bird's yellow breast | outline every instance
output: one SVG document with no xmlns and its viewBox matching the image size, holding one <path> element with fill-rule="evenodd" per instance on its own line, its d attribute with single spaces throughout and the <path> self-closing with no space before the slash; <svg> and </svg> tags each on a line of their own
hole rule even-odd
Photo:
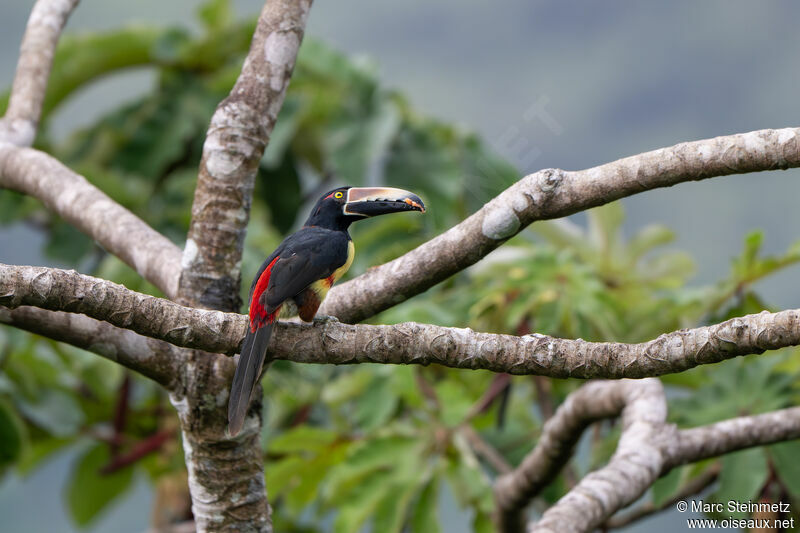
<svg viewBox="0 0 800 533">
<path fill-rule="evenodd" d="M 311 287 L 318 296 L 320 301 L 324 300 L 330 287 L 346 273 L 352 264 L 354 257 L 354 244 L 352 240 L 348 242 L 348 254 L 346 262 L 338 268 L 328 277 L 313 283 Z"/>
<path fill-rule="evenodd" d="M 351 239 L 348 243 L 348 256 L 346 261 L 344 265 L 335 270 L 332 276 L 333 282 L 337 281 L 348 271 L 351 266 L 354 259 L 354 244 Z"/>
</svg>

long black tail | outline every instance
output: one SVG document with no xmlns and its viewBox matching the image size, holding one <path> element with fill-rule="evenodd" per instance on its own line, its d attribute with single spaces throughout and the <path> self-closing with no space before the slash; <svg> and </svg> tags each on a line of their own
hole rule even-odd
<svg viewBox="0 0 800 533">
<path fill-rule="evenodd" d="M 266 350 L 272 333 L 274 323 L 267 323 L 253 333 L 248 331 L 243 344 L 240 356 L 235 372 L 231 388 L 228 407 L 228 429 L 231 436 L 238 434 L 244 423 L 253 390 L 260 377 L 266 354 Z"/>
</svg>

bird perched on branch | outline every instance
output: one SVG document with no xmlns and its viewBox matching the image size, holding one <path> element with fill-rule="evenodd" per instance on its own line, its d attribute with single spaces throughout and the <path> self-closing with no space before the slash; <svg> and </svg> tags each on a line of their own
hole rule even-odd
<svg viewBox="0 0 800 533">
<path fill-rule="evenodd" d="M 426 211 L 423 202 L 417 195 L 401 189 L 376 187 L 341 187 L 327 193 L 317 202 L 303 227 L 285 239 L 261 266 L 251 286 L 249 302 L 250 326 L 244 341 L 231 388 L 228 407 L 228 422 L 230 435 L 235 435 L 241 430 L 254 388 L 261 374 L 274 324 L 278 317 L 298 315 L 304 321 L 311 322 L 331 286 L 348 270 L 354 258 L 354 246 L 348 230 L 351 223 L 368 217 L 406 211 Z"/>
</svg>

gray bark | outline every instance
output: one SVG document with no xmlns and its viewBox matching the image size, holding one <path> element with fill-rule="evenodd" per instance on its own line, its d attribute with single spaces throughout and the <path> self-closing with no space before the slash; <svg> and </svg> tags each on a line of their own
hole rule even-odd
<svg viewBox="0 0 800 533">
<path fill-rule="evenodd" d="M 644 343 L 631 344 L 562 339 L 537 334 L 521 336 L 475 332 L 471 329 L 451 328 L 427 324 L 407 323 L 383 326 L 346 324 L 333 320 L 304 324 L 293 322 L 279 322 L 268 350 L 272 358 L 304 363 L 349 364 L 363 363 L 420 364 L 439 364 L 456 368 L 483 369 L 514 374 L 528 374 L 562 378 L 644 378 L 678 372 L 703 364 L 710 364 L 736 357 L 800 344 L 800 310 L 786 310 L 775 313 L 766 312 L 734 318 L 719 324 L 671 332 Z M 65 270 L 0 264 L 0 305 L 10 308 L 28 305 L 55 311 L 76 312 L 178 346 L 231 355 L 237 353 L 247 326 L 246 315 L 185 307 L 170 301 L 134 292 L 115 283 Z"/>
<path fill-rule="evenodd" d="M 545 169 L 523 178 L 464 221 L 399 258 L 377 267 L 346 283 L 333 287 L 320 310 L 321 314 L 336 316 L 343 322 L 358 322 L 424 291 L 456 273 L 475 263 L 536 220 L 558 218 L 644 191 L 671 186 L 683 182 L 733 174 L 788 168 L 800 165 L 800 128 L 785 128 L 776 130 L 762 130 L 685 143 L 644 153 L 581 171 L 565 171 L 557 169 Z"/>
<path fill-rule="evenodd" d="M 157 382 L 169 390 L 173 387 L 178 375 L 177 362 L 177 349 L 169 343 L 140 335 L 130 330 L 119 328 L 108 323 L 96 320 L 84 315 L 62 312 L 56 312 L 34 307 L 23 306 L 12 310 L 4 307 L 0 307 L 0 323 L 5 324 L 81 348 L 99 355 L 137 372 Z"/>
<path fill-rule="evenodd" d="M 257 168 L 281 107 L 304 32 L 312 0 L 270 0 L 265 4 L 258 21 L 249 52 L 236 83 L 227 98 L 220 103 L 211 120 L 204 146 L 192 209 L 192 219 L 182 259 L 177 301 L 184 304 L 223 311 L 238 311 L 241 304 L 239 296 L 241 258 Z M 227 434 L 227 400 L 233 369 L 232 360 L 202 351 L 184 351 L 181 363 L 181 385 L 169 395 L 180 417 L 193 511 L 198 531 L 272 531 L 271 513 L 264 484 L 263 464 L 260 440 L 261 402 L 254 402 L 244 428 L 234 439 Z"/>
<path fill-rule="evenodd" d="M 47 208 L 95 240 L 98 244 L 130 266 L 145 279 L 151 282 L 170 298 L 176 294 L 180 269 L 180 251 L 177 246 L 132 213 L 110 198 L 80 175 L 74 172 L 52 157 L 37 150 L 0 143 L 0 186 L 22 192 L 41 200 Z"/>
<path fill-rule="evenodd" d="M 554 479 L 572 455 L 574 447 L 586 428 L 592 423 L 601 419 L 615 417 L 624 411 L 626 431 L 623 435 L 634 435 L 626 429 L 635 424 L 640 424 L 649 421 L 659 425 L 664 423 L 667 411 L 661 383 L 651 378 L 639 381 L 595 382 L 587 384 L 570 395 L 544 427 L 541 436 L 534 449 L 513 472 L 500 477 L 495 484 L 494 490 L 497 507 L 495 517 L 498 530 L 503 533 L 517 533 L 523 531 L 527 520 L 524 511 L 529 501 Z M 640 436 L 636 439 L 621 440 L 617 454 L 636 452 L 642 440 Z"/>
<path fill-rule="evenodd" d="M 637 500 L 659 476 L 665 475 L 675 466 L 694 462 L 747 448 L 766 445 L 800 437 L 800 407 L 784 409 L 760 415 L 740 417 L 697 428 L 678 430 L 673 426 L 652 420 L 651 413 L 643 412 L 628 417 L 626 409 L 623 414 L 624 429 L 617 450 L 608 465 L 586 476 L 565 496 L 545 512 L 540 520 L 527 528 L 530 533 L 549 532 L 558 533 L 589 532 L 605 523 L 614 513 Z"/>
<path fill-rule="evenodd" d="M 53 54 L 62 29 L 77 0 L 37 0 L 28 23 L 7 114 L 0 122 L 0 185 L 32 195 L 128 264 L 171 298 L 191 307 L 136 293 L 109 282 L 61 270 L 0 265 L 0 321 L 93 351 L 154 379 L 168 389 L 181 421 L 196 527 L 201 531 L 271 531 L 260 446 L 260 402 L 255 402 L 243 431 L 235 439 L 225 435 L 227 391 L 233 370 L 232 359 L 210 353 L 236 353 L 247 321 L 237 313 L 241 253 L 250 207 L 255 172 L 281 106 L 304 31 L 311 0 L 270 0 L 262 11 L 250 51 L 234 88 L 213 116 L 205 144 L 186 247 L 183 251 L 86 181 L 46 154 L 26 148 L 35 138 Z M 359 321 L 421 292 L 474 263 L 534 221 L 560 217 L 642 191 L 715 176 L 791 167 L 800 165 L 798 128 L 752 132 L 681 144 L 577 172 L 549 169 L 527 176 L 456 227 L 403 256 L 332 290 L 321 312 L 351 323 Z M 764 350 L 800 344 L 800 310 L 745 316 L 711 326 L 673 332 L 642 344 L 594 343 L 535 335 L 519 337 L 413 323 L 384 326 L 354 326 L 333 321 L 307 325 L 280 323 L 271 346 L 272 356 L 299 362 L 346 364 L 365 362 L 431 364 L 560 377 L 641 377 L 659 375 Z M 608 466 L 584 478 L 532 527 L 537 531 L 587 531 L 604 523 L 614 512 L 639 497 L 654 480 L 675 466 L 739 449 L 800 437 L 800 407 L 728 421 L 681 431 L 666 423 L 663 395 L 656 380 L 590 384 L 571 397 L 546 426 L 542 440 L 519 468 L 503 477 L 497 485 L 498 520 L 504 530 L 521 530 L 525 505 L 563 465 L 582 430 L 593 420 L 622 413 L 624 429 L 617 451 Z"/>
<path fill-rule="evenodd" d="M 238 310 L 241 305 L 239 296 L 241 256 L 257 169 L 285 96 L 311 5 L 311 0 L 270 0 L 265 4 L 258 22 L 249 53 L 236 82 L 228 97 L 219 104 L 211 120 L 204 146 L 192 211 L 192 218 L 183 258 L 180 291 L 198 306 L 229 311 Z"/>
<path fill-rule="evenodd" d="M 29 146 L 33 143 L 41 113 L 48 79 L 56 46 L 63 28 L 70 14 L 78 4 L 78 0 L 37 0 L 30 15 L 20 49 L 19 59 L 6 114 L 0 122 L 0 142 L 6 142 L 21 146 Z"/>
<path fill-rule="evenodd" d="M 577 441 L 591 422 L 620 415 L 622 419 L 622 432 L 616 451 L 607 465 L 587 475 L 555 504 L 545 511 L 540 520 L 527 526 L 529 532 L 575 533 L 592 531 L 606 523 L 613 514 L 637 500 L 661 476 L 665 475 L 674 467 L 722 455 L 746 448 L 764 445 L 800 437 L 800 406 L 760 415 L 740 417 L 701 427 L 681 430 L 666 422 L 667 411 L 662 385 L 654 379 L 590 383 L 573 392 L 545 425 L 538 443 L 513 472 L 501 476 L 495 484 L 496 513 L 495 520 L 501 533 L 518 533 L 525 530 L 527 504 L 554 478 L 567 462 Z"/>
</svg>

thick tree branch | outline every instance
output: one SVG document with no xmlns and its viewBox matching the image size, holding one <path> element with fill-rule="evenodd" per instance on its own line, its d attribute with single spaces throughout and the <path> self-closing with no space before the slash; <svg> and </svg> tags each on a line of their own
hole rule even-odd
<svg viewBox="0 0 800 533">
<path fill-rule="evenodd" d="M 90 351 L 137 372 L 157 382 L 170 390 L 177 379 L 176 348 L 169 343 L 140 335 L 130 330 L 116 327 L 110 324 L 82 315 L 24 306 L 14 309 L 0 307 L 0 323 L 9 325 Z"/>
<path fill-rule="evenodd" d="M 241 258 L 257 169 L 283 101 L 303 35 L 312 0 L 268 0 L 261 12 L 247 57 L 231 93 L 220 103 L 211 120 L 204 147 L 192 209 L 192 219 L 182 259 L 177 301 L 184 304 L 222 311 L 238 311 L 241 304 L 239 295 Z M 227 432 L 227 396 L 234 364 L 231 360 L 194 349 L 182 359 L 181 387 L 169 396 L 180 417 L 194 520 L 199 531 L 272 531 L 271 514 L 264 484 L 262 450 L 260 443 L 261 404 L 253 401 L 244 429 L 233 439 Z M 228 339 L 235 348 L 245 330 L 241 329 L 233 339 L 222 332 L 215 336 Z"/>
<path fill-rule="evenodd" d="M 644 191 L 689 181 L 733 174 L 788 168 L 800 165 L 800 128 L 787 128 L 775 130 L 763 130 L 679 144 L 629 157 L 586 170 L 569 172 L 557 169 L 548 169 L 526 176 L 461 223 L 395 260 L 375 268 L 348 282 L 334 287 L 320 310 L 321 314 L 335 316 L 345 322 L 358 322 L 424 291 L 456 273 L 475 263 L 536 220 L 558 218 Z"/>
<path fill-rule="evenodd" d="M 535 448 L 512 473 L 504 475 L 496 482 L 494 490 L 497 507 L 495 517 L 498 531 L 505 533 L 515 533 L 523 531 L 527 520 L 524 512 L 528 502 L 553 480 L 571 457 L 574 447 L 586 428 L 595 421 L 616 416 L 625 409 L 627 418 L 625 422 L 627 428 L 635 423 L 647 422 L 659 424 L 664 422 L 667 410 L 662 385 L 657 379 L 646 379 L 641 381 L 601 382 L 590 383 L 575 391 L 545 425 L 540 438 Z"/>
<path fill-rule="evenodd" d="M 32 305 L 53 311 L 63 311 L 82 314 L 134 332 L 178 346 L 194 348 L 203 347 L 206 351 L 229 352 L 238 345 L 238 338 L 244 334 L 242 315 L 184 307 L 168 300 L 139 293 L 112 282 L 66 270 L 37 267 L 8 266 L 0 264 L 0 305 L 10 308 L 26 305 Z"/>
<path fill-rule="evenodd" d="M 627 526 L 642 519 L 665 510 L 672 509 L 675 504 L 680 501 L 685 500 L 702 492 L 715 483 L 718 478 L 721 466 L 717 463 L 684 485 L 674 496 L 658 505 L 651 502 L 647 502 L 626 514 L 614 516 L 604 523 L 601 529 L 614 529 Z"/>
<path fill-rule="evenodd" d="M 21 45 L 17 68 L 5 117 L 0 122 L 0 142 L 6 142 L 21 146 L 29 146 L 33 143 L 41 112 L 55 49 L 62 30 L 69 16 L 78 3 L 78 0 L 38 0 L 32 10 Z"/>
<path fill-rule="evenodd" d="M 800 309 L 773 313 L 765 312 L 732 319 L 718 324 L 664 334 L 653 340 L 637 344 L 590 342 L 555 338 L 537 334 L 522 336 L 482 333 L 466 329 L 411 323 L 384 326 L 344 324 L 334 320 L 304 324 L 288 322 L 279 323 L 270 346 L 272 358 L 304 363 L 338 364 L 379 363 L 428 365 L 434 363 L 456 368 L 483 369 L 514 374 L 528 374 L 564 378 L 643 378 L 678 372 L 703 364 L 709 364 L 736 357 L 800 344 Z M 235 354 L 247 328 L 247 318 L 243 315 L 184 307 L 167 300 L 137 293 L 115 283 L 65 270 L 0 264 L 0 305 L 11 308 L 23 305 L 32 305 L 51 310 L 81 313 L 126 329 L 180 346 L 218 353 Z"/>
<path fill-rule="evenodd" d="M 539 521 L 529 527 L 528 532 L 589 532 L 607 522 L 614 513 L 637 500 L 655 481 L 676 466 L 722 455 L 746 448 L 770 444 L 800 437 L 800 406 L 760 415 L 736 418 L 697 428 L 679 430 L 665 422 L 666 407 L 662 397 L 656 402 L 654 391 L 647 392 L 642 383 L 655 379 L 639 382 L 623 381 L 610 384 L 608 389 L 595 391 L 594 401 L 622 403 L 623 430 L 616 452 L 606 466 L 587 475 L 567 494 L 545 512 Z M 552 472 L 562 465 L 565 452 L 544 438 L 513 475 L 503 478 L 497 490 L 502 499 L 498 500 L 507 520 L 503 531 L 521 531 L 519 513 L 526 498 L 539 490 L 542 472 Z M 577 425 L 573 424 L 572 430 L 567 432 L 552 432 L 562 437 L 569 434 L 573 443 L 576 437 Z M 592 396 L 582 395 L 578 402 L 592 402 Z M 593 407 L 588 403 L 578 409 L 588 413 Z M 556 412 L 555 419 L 566 420 L 566 415 Z M 613 401 L 607 396 L 624 395 Z M 547 455 L 548 448 L 558 452 Z M 567 442 L 562 438 L 559 443 Z"/>
<path fill-rule="evenodd" d="M 762 414 L 735 418 L 704 426 L 679 431 L 675 440 L 664 439 L 661 445 L 664 451 L 665 464 L 662 476 L 674 467 L 729 453 L 747 448 L 800 438 L 800 407 L 793 407 Z"/>
<path fill-rule="evenodd" d="M 264 6 L 254 34 L 250 50 L 238 79 L 228 97 L 220 103 L 212 117 L 204 147 L 192 210 L 192 220 L 184 253 L 180 283 L 183 303 L 195 303 L 207 308 L 230 311 L 238 310 L 241 304 L 239 296 L 241 256 L 257 169 L 282 104 L 303 36 L 311 0 L 270 0 Z"/>
<path fill-rule="evenodd" d="M 662 440 L 668 440 L 675 431 L 674 426 L 666 424 L 667 407 L 661 383 L 656 378 L 638 381 L 626 381 L 611 383 L 600 395 L 604 401 L 617 405 L 622 415 L 623 431 L 614 454 L 606 466 L 586 476 L 562 498 L 545 512 L 542 517 L 529 531 L 568 532 L 589 532 L 601 524 L 616 511 L 633 502 L 650 487 L 661 474 L 664 463 L 659 444 Z M 504 531 L 523 531 L 521 527 Z"/>
<path fill-rule="evenodd" d="M 33 149 L 15 147 L 9 144 L 0 143 L 0 186 L 22 192 L 41 200 L 49 209 L 95 240 L 105 249 L 132 267 L 145 279 L 152 283 L 170 297 L 176 294 L 180 269 L 180 250 L 169 240 L 87 181 L 84 177 L 77 174 L 49 155 Z"/>
</svg>

